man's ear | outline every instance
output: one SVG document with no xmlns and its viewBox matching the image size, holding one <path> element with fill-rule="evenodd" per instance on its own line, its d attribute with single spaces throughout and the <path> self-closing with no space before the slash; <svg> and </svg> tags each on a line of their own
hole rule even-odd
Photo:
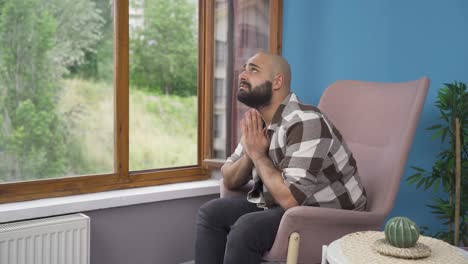
<svg viewBox="0 0 468 264">
<path fill-rule="evenodd" d="M 274 76 L 272 85 L 272 89 L 275 90 L 276 90 L 280 89 L 283 85 L 284 80 L 284 76 L 280 74 L 278 74 Z"/>
</svg>

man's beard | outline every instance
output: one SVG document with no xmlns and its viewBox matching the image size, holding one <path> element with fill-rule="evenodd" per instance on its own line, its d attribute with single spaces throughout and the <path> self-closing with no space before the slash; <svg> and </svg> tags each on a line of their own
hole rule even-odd
<svg viewBox="0 0 468 264">
<path fill-rule="evenodd" d="M 272 95 L 272 81 L 265 81 L 264 83 L 257 86 L 252 89 L 251 84 L 241 80 L 240 84 L 248 85 L 248 91 L 243 90 L 239 90 L 237 94 L 237 99 L 241 102 L 250 107 L 257 109 L 261 107 L 269 105 L 271 103 Z"/>
</svg>

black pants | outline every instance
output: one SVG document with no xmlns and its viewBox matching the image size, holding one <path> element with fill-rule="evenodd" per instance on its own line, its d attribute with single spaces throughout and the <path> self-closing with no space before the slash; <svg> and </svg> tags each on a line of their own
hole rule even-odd
<svg viewBox="0 0 468 264">
<path fill-rule="evenodd" d="M 220 198 L 205 203 L 199 210 L 196 223 L 195 260 L 195 264 L 260 264 L 264 253 L 270 249 L 273 244 L 284 211 L 281 207 L 265 210 L 259 208 L 245 199 L 233 198 Z"/>
</svg>

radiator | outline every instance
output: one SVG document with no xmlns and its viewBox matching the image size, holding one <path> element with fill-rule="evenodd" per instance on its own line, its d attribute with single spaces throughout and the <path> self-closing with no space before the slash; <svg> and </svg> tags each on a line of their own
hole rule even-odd
<svg viewBox="0 0 468 264">
<path fill-rule="evenodd" d="M 83 214 L 68 215 L 3 224 L 0 225 L 0 264 L 89 264 L 90 232 L 90 221 L 89 217 Z"/>
</svg>

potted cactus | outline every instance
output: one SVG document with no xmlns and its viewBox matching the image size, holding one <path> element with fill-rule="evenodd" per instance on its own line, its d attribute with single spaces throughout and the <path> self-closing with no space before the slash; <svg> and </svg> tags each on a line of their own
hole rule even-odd
<svg viewBox="0 0 468 264">
<path fill-rule="evenodd" d="M 387 221 L 384 230 L 385 237 L 389 244 L 395 247 L 402 248 L 407 248 L 414 247 L 419 238 L 420 232 L 419 228 L 413 221 L 406 217 L 394 217 Z"/>
<path fill-rule="evenodd" d="M 415 184 L 417 188 L 423 188 L 426 190 L 432 187 L 436 192 L 441 185 L 447 195 L 446 198 L 435 198 L 433 204 L 428 205 L 432 212 L 447 225 L 447 230 L 430 235 L 438 238 L 457 246 L 461 244 L 468 247 L 468 93 L 466 84 L 459 82 L 454 82 L 450 84 L 448 82 L 439 90 L 436 105 L 439 108 L 442 122 L 428 128 L 428 130 L 434 130 L 433 140 L 440 137 L 444 147 L 438 156 L 438 158 L 432 167 L 431 172 L 419 167 L 412 167 L 416 173 L 407 178 L 408 183 Z M 427 227 L 421 227 L 421 229 L 427 231 Z"/>
</svg>

